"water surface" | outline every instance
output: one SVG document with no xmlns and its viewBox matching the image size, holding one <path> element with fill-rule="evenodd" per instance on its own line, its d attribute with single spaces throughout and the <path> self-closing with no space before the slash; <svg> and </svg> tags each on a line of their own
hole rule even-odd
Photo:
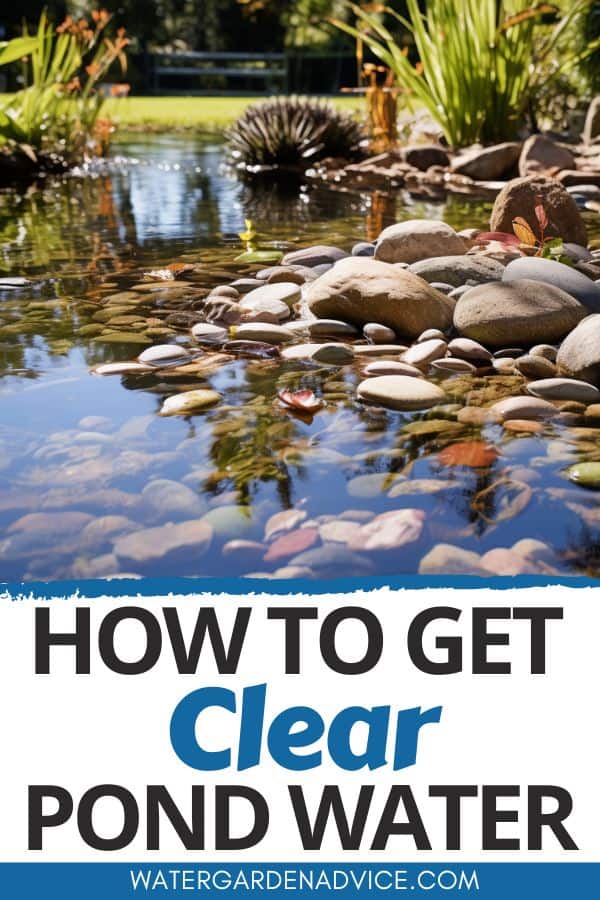
<svg viewBox="0 0 600 900">
<path fill-rule="evenodd" d="M 278 572 L 290 563 L 315 576 L 413 573 L 435 545 L 448 544 L 481 554 L 533 538 L 551 549 L 540 571 L 598 575 L 599 494 L 570 484 L 564 470 L 579 459 L 600 460 L 599 423 L 561 420 L 532 435 L 509 433 L 497 425 L 466 426 L 456 422 L 456 412 L 465 402 L 485 404 L 518 389 L 518 378 L 441 378 L 449 402 L 425 414 L 405 414 L 359 405 L 353 395 L 362 373 L 358 364 L 343 369 L 271 360 L 233 360 L 198 378 L 182 375 L 99 377 L 89 373 L 97 363 L 135 358 L 148 344 L 188 339 L 190 325 L 199 320 L 206 292 L 253 269 L 234 263 L 245 218 L 252 217 L 263 244 L 285 248 L 326 242 L 349 249 L 356 240 L 373 239 L 384 226 L 402 218 L 442 217 L 456 227 L 486 226 L 491 206 L 455 196 L 444 205 L 420 201 L 401 191 L 391 197 L 268 185 L 252 190 L 226 175 L 221 145 L 185 137 L 135 137 L 115 145 L 112 160 L 97 171 L 25 191 L 0 192 L 0 275 L 25 276 L 34 283 L 26 289 L 0 291 L 0 579 L 13 581 L 121 575 L 228 575 Z M 404 507 L 426 512 L 419 539 L 392 551 L 352 551 L 316 536 L 308 562 L 285 550 L 266 560 L 265 525 L 276 512 L 296 509 L 315 533 L 328 521 L 366 522 L 369 516 Z M 182 546 L 135 563 L 115 551 L 123 534 L 200 519 L 207 514 L 215 533 L 210 549 Z M 163 399 L 179 390 L 211 385 L 224 396 L 221 405 L 187 419 L 158 417 Z M 176 261 L 202 264 L 187 286 L 130 294 L 145 272 Z M 281 407 L 276 393 L 283 388 L 309 387 L 327 401 L 315 418 L 299 417 Z M 442 451 L 457 444 L 492 447 L 484 465 L 474 465 L 468 447 L 452 455 Z"/>
</svg>

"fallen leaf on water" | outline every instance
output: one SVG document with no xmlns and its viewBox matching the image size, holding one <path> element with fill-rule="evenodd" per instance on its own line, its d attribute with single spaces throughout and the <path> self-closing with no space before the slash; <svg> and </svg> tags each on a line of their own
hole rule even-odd
<svg viewBox="0 0 600 900">
<path fill-rule="evenodd" d="M 279 392 L 278 396 L 281 402 L 288 406 L 301 412 L 312 413 L 319 409 L 323 406 L 323 402 L 315 396 L 315 394 L 309 389 L 296 391 L 284 390 Z"/>
<path fill-rule="evenodd" d="M 183 276 L 193 271 L 195 267 L 191 264 L 183 263 L 173 263 L 161 269 L 151 270 L 144 273 L 144 277 L 154 280 L 165 281 L 172 281 Z"/>
<path fill-rule="evenodd" d="M 453 444 L 446 447 L 438 454 L 438 459 L 442 465 L 447 466 L 455 466 L 454 465 L 465 466 L 472 468 L 487 468 L 498 458 L 499 454 L 497 450 L 492 446 L 482 441 L 467 441 Z"/>
</svg>

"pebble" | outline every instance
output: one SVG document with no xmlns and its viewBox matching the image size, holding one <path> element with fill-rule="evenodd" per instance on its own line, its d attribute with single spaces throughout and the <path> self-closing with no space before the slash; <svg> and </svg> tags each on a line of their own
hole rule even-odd
<svg viewBox="0 0 600 900">
<path fill-rule="evenodd" d="M 529 351 L 529 356 L 542 357 L 552 362 L 556 362 L 558 351 L 556 347 L 548 344 L 536 344 Z"/>
<path fill-rule="evenodd" d="M 580 462 L 570 467 L 567 471 L 568 479 L 584 487 L 600 489 L 600 462 L 591 461 L 593 462 Z"/>
<path fill-rule="evenodd" d="M 367 364 L 362 373 L 367 376 L 390 375 L 403 375 L 413 377 L 423 377 L 422 371 L 416 367 L 407 363 L 401 361 L 387 360 L 377 360 Z"/>
<path fill-rule="evenodd" d="M 528 392 L 537 397 L 550 400 L 570 400 L 585 403 L 597 403 L 600 399 L 600 390 L 587 382 L 566 378 L 547 378 L 542 380 L 532 381 L 527 386 Z"/>
<path fill-rule="evenodd" d="M 476 363 L 488 363 L 492 358 L 492 353 L 484 347 L 479 342 L 466 338 L 455 338 L 448 343 L 448 350 L 452 356 L 464 359 Z"/>
<path fill-rule="evenodd" d="M 277 303 L 277 302 L 285 304 L 288 308 L 288 312 L 301 299 L 301 291 L 298 284 L 291 282 L 282 282 L 278 283 L 262 285 L 246 294 L 240 305 L 244 308 L 258 308 L 262 304 Z"/>
<path fill-rule="evenodd" d="M 421 560 L 419 566 L 419 575 L 451 575 L 455 574 L 464 575 L 477 575 L 489 577 L 489 572 L 481 566 L 480 556 L 476 553 L 451 544 L 439 543 L 432 548 Z"/>
<path fill-rule="evenodd" d="M 284 343 L 294 339 L 295 335 L 285 327 L 274 324 L 255 322 L 257 323 L 243 323 L 235 327 L 235 339 L 246 340 L 263 341 L 272 344 Z"/>
<path fill-rule="evenodd" d="M 356 355 L 361 356 L 383 356 L 394 355 L 398 356 L 402 354 L 408 349 L 405 345 L 397 344 L 381 344 L 377 345 L 370 344 L 366 345 L 354 345 L 353 349 Z"/>
<path fill-rule="evenodd" d="M 353 361 L 354 357 L 354 353 L 348 345 L 332 343 L 325 343 L 318 346 L 316 350 L 311 354 L 311 358 L 315 361 L 333 365 L 345 365 Z"/>
<path fill-rule="evenodd" d="M 553 362 L 540 355 L 533 355 L 529 354 L 520 357 L 515 360 L 514 365 L 517 370 L 526 377 L 531 378 L 537 378 L 552 377 L 556 372 L 556 367 Z"/>
<path fill-rule="evenodd" d="M 191 333 L 195 340 L 200 343 L 215 344 L 220 344 L 227 340 L 229 336 L 228 330 L 223 327 L 204 322 L 200 322 L 192 327 Z"/>
<path fill-rule="evenodd" d="M 220 401 L 221 396 L 218 392 L 208 389 L 198 389 L 177 394 L 166 399 L 163 403 L 160 413 L 161 416 L 180 415 L 187 415 L 213 406 Z"/>
<path fill-rule="evenodd" d="M 319 533 L 318 529 L 309 527 L 305 527 L 291 531 L 277 538 L 270 546 L 264 556 L 264 561 L 269 562 L 289 558 L 309 549 L 318 541 Z"/>
<path fill-rule="evenodd" d="M 384 375 L 365 380 L 357 387 L 357 395 L 359 399 L 397 410 L 412 410 L 425 409 L 444 401 L 446 395 L 440 388 L 422 379 L 401 375 Z"/>
<path fill-rule="evenodd" d="M 360 522 L 354 521 L 335 520 L 323 523 L 319 527 L 319 535 L 324 543 L 331 542 L 346 544 L 349 542 L 361 527 Z"/>
<path fill-rule="evenodd" d="M 339 260 L 348 256 L 349 254 L 342 250 L 336 247 L 321 245 L 306 248 L 286 253 L 280 262 L 284 265 L 291 265 L 298 264 L 312 268 L 323 265 L 330 266 Z"/>
<path fill-rule="evenodd" d="M 380 496 L 389 489 L 396 479 L 400 477 L 397 473 L 381 472 L 359 475 L 347 482 L 347 491 L 350 496 L 368 499 Z"/>
<path fill-rule="evenodd" d="M 537 433 L 543 430 L 543 424 L 537 421 L 522 419 L 510 419 L 503 422 L 503 428 L 508 431 L 520 433 Z"/>
<path fill-rule="evenodd" d="M 378 323 L 366 323 L 363 328 L 363 336 L 373 344 L 388 344 L 396 340 L 396 334 L 392 329 Z"/>
<path fill-rule="evenodd" d="M 505 348 L 498 350 L 493 353 L 493 359 L 516 359 L 526 354 L 523 348 L 510 347 L 512 348 Z"/>
<path fill-rule="evenodd" d="M 254 526 L 250 509 L 245 506 L 230 504 L 216 507 L 204 515 L 200 522 L 208 526 L 219 537 L 224 539 L 243 538 Z"/>
<path fill-rule="evenodd" d="M 495 357 L 492 361 L 493 370 L 501 374 L 508 374 L 515 371 L 515 361 L 513 357 L 502 357 L 497 359 Z"/>
<path fill-rule="evenodd" d="M 94 367 L 91 371 L 92 374 L 105 376 L 110 375 L 133 374 L 139 374 L 153 371 L 152 366 L 136 362 L 115 362 L 113 363 L 104 363 Z"/>
<path fill-rule="evenodd" d="M 240 291 L 239 291 L 232 285 L 221 285 L 214 288 L 210 291 L 209 297 L 223 297 L 233 299 L 238 299 L 240 295 Z"/>
<path fill-rule="evenodd" d="M 167 561 L 171 564 L 177 562 L 187 571 L 196 567 L 199 558 L 206 554 L 212 541 L 213 532 L 210 526 L 202 520 L 194 519 L 176 524 L 170 523 L 156 527 L 143 529 L 133 533 L 118 537 L 114 545 L 114 552 L 121 564 L 143 572 L 146 567 L 152 568 L 158 561 Z"/>
<path fill-rule="evenodd" d="M 375 567 L 373 563 L 368 557 L 352 551 L 342 544 L 331 542 L 306 551 L 295 557 L 290 561 L 290 565 L 305 567 L 310 569 L 321 577 L 346 578 L 373 574 Z"/>
<path fill-rule="evenodd" d="M 190 352 L 180 345 L 172 344 L 165 344 L 151 347 L 141 353 L 138 357 L 138 363 L 147 364 L 153 366 L 172 365 L 190 358 Z"/>
<path fill-rule="evenodd" d="M 279 534 L 293 529 L 300 525 L 307 517 L 306 511 L 296 508 L 292 508 L 273 514 L 267 521 L 265 527 L 265 540 L 270 540 Z"/>
<path fill-rule="evenodd" d="M 259 287 L 263 286 L 259 280 L 254 278 L 241 278 L 232 282 L 231 286 L 237 291 L 238 295 L 248 293 Z"/>
<path fill-rule="evenodd" d="M 306 328 L 311 336 L 328 336 L 351 337 L 358 335 L 358 329 L 354 326 L 348 323 L 337 320 L 327 319 L 320 319 L 306 322 Z"/>
<path fill-rule="evenodd" d="M 476 371 L 476 366 L 471 363 L 467 360 L 453 357 L 446 357 L 446 358 L 435 360 L 431 364 L 434 369 L 442 371 L 461 372 L 459 373 L 469 372 L 471 373 Z"/>
<path fill-rule="evenodd" d="M 141 501 L 147 509 L 163 518 L 172 517 L 172 516 L 190 518 L 194 516 L 201 516 L 206 510 L 205 502 L 192 490 L 186 486 L 170 479 L 156 479 L 146 484 L 141 493 Z"/>
<path fill-rule="evenodd" d="M 490 414 L 497 420 L 502 422 L 508 419 L 534 420 L 550 418 L 558 414 L 558 410 L 554 405 L 543 399 L 533 397 L 520 396 L 507 398 L 496 403 L 489 409 Z"/>
<path fill-rule="evenodd" d="M 389 511 L 379 515 L 364 525 L 360 526 L 350 538 L 348 545 L 349 549 L 375 551 L 395 549 L 418 540 L 422 533 L 425 516 L 424 510 L 405 508 Z"/>
<path fill-rule="evenodd" d="M 375 245 L 373 244 L 362 241 L 355 244 L 352 248 L 351 255 L 356 256 L 363 256 L 370 257 L 374 255 L 375 251 Z"/>
<path fill-rule="evenodd" d="M 426 341 L 433 340 L 445 340 L 445 335 L 440 329 L 432 328 L 431 329 L 427 329 L 417 338 L 416 343 L 422 343 Z"/>
<path fill-rule="evenodd" d="M 432 361 L 445 357 L 448 347 L 444 340 L 438 339 L 432 339 L 415 344 L 402 355 L 402 361 L 418 367 L 426 368 Z"/>
</svg>

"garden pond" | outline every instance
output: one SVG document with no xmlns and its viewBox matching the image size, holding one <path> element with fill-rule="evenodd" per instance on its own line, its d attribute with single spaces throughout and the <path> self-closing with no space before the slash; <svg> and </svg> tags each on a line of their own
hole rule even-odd
<svg viewBox="0 0 600 900">
<path fill-rule="evenodd" d="M 156 135 L 123 137 L 100 167 L 41 187 L 0 192 L 0 276 L 14 281 L 0 285 L 0 580 L 12 582 L 136 575 L 317 577 L 434 573 L 494 575 L 524 572 L 596 576 L 600 574 L 600 510 L 597 492 L 569 482 L 564 472 L 579 460 L 600 461 L 600 423 L 572 411 L 528 431 L 510 430 L 498 424 L 460 421 L 456 414 L 465 404 L 485 406 L 519 390 L 520 375 L 498 373 L 486 376 L 440 372 L 430 378 L 443 386 L 448 401 L 425 412 L 400 412 L 360 403 L 355 396 L 365 362 L 334 366 L 313 361 L 209 354 L 195 366 L 103 377 L 90 372 L 98 364 L 133 359 L 151 344 L 190 343 L 190 331 L 210 290 L 255 272 L 259 266 L 234 261 L 244 248 L 238 235 L 251 218 L 261 246 L 286 250 L 325 243 L 348 250 L 359 240 L 373 240 L 385 225 L 408 218 L 441 218 L 457 228 L 487 227 L 491 205 L 455 195 L 442 204 L 424 201 L 404 193 L 365 195 L 316 187 L 241 184 L 223 170 L 223 147 L 215 140 Z M 178 392 L 207 387 L 220 392 L 220 404 L 188 416 L 159 416 L 164 399 Z M 391 543 L 361 536 L 361 529 L 383 513 L 406 509 L 406 518 Z M 312 417 L 283 406 L 279 391 L 309 389 L 325 402 Z M 182 281 L 147 282 L 143 273 L 175 263 L 192 263 L 196 270 Z M 599 216 L 587 213 L 591 237 L 600 237 Z"/>
</svg>

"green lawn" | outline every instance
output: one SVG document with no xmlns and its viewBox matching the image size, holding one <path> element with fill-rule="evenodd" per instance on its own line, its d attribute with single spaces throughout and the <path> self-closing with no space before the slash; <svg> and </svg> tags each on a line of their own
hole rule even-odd
<svg viewBox="0 0 600 900">
<path fill-rule="evenodd" d="M 249 104 L 265 99 L 265 97 L 142 97 L 134 96 L 129 98 L 109 99 L 104 108 L 106 112 L 116 123 L 124 128 L 145 128 L 155 131 L 186 127 L 214 129 L 222 128 L 230 124 L 238 118 Z M 355 97 L 336 97 L 330 101 L 340 108 L 361 111 L 364 107 L 364 99 Z"/>
</svg>

